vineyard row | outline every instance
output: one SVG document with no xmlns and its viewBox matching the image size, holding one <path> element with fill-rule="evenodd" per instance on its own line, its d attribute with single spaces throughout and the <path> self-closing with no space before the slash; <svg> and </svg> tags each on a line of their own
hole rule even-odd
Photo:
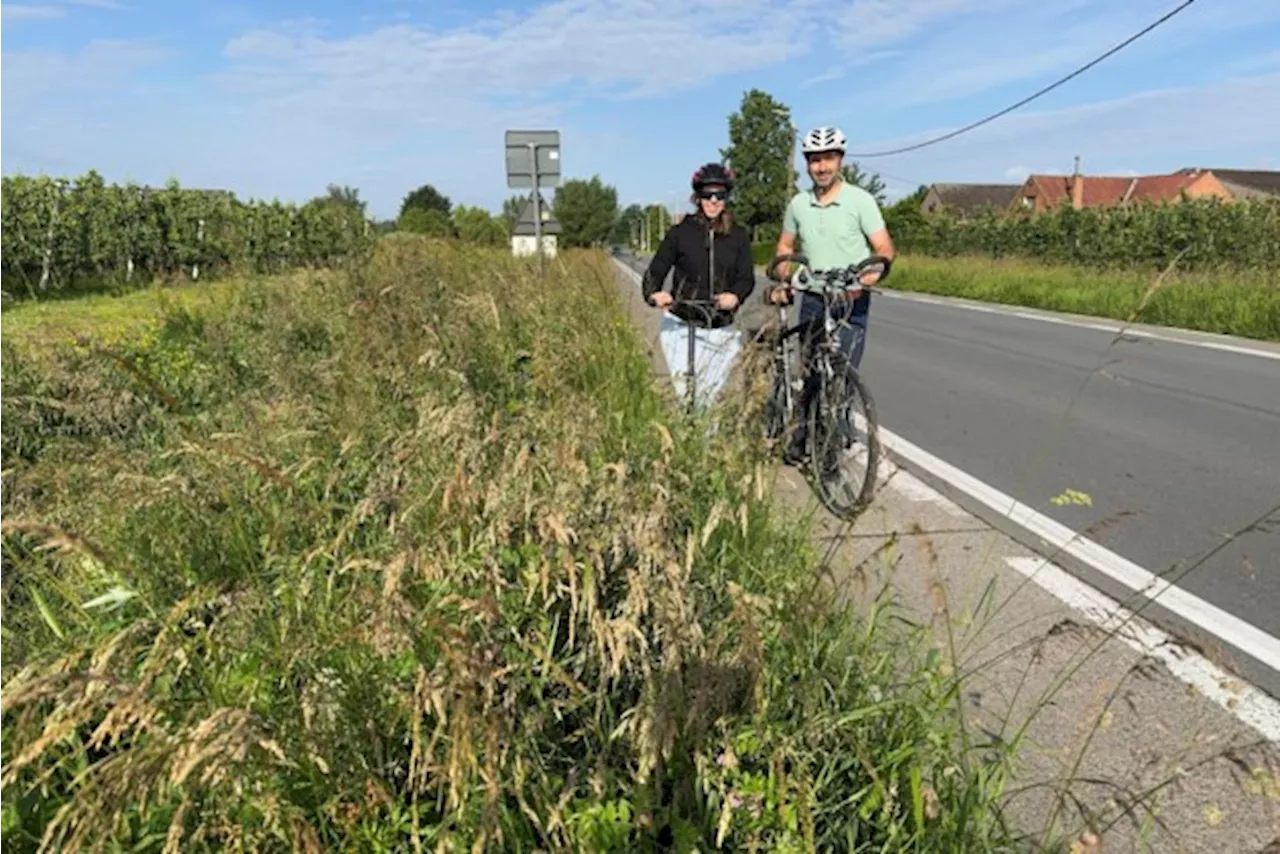
<svg viewBox="0 0 1280 854">
<path fill-rule="evenodd" d="M 975 255 L 1030 258 L 1049 262 L 1120 267 L 1164 266 L 1175 261 L 1179 270 L 1235 269 L 1242 270 L 1280 270 L 1280 198 L 1270 197 L 1223 202 L 1216 199 L 1196 199 L 1166 204 L 1142 204 L 1123 207 L 1074 209 L 1068 206 L 1034 216 L 991 210 L 964 218 L 948 213 L 921 214 L 918 207 L 894 209 L 888 223 L 896 242 L 904 252 L 937 256 Z"/>
<path fill-rule="evenodd" d="M 324 197 L 299 205 L 268 201 L 242 202 L 229 192 L 183 189 L 174 181 L 162 188 L 108 184 L 94 171 L 73 181 L 52 177 L 5 176 L 2 182 L 3 249 L 2 262 L 5 293 L 20 297 L 89 286 L 139 282 L 178 275 L 199 278 L 235 269 L 269 273 L 300 266 L 328 266 L 367 246 L 374 235 L 360 208 Z"/>
</svg>

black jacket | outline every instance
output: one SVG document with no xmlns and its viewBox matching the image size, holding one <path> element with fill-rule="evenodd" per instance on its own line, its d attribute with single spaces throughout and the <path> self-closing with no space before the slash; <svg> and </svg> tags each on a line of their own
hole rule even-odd
<svg viewBox="0 0 1280 854">
<path fill-rule="evenodd" d="M 642 290 L 645 300 L 651 304 L 652 295 L 662 289 L 668 273 L 674 267 L 671 292 L 676 302 L 669 310 L 676 316 L 697 326 L 723 327 L 732 323 L 734 313 L 702 307 L 681 306 L 681 300 L 711 301 L 716 293 L 731 292 L 737 295 L 740 308 L 752 292 L 755 282 L 753 261 L 748 233 L 744 227 L 735 224 L 728 234 L 713 234 L 708 221 L 699 212 L 687 216 L 669 229 L 643 276 Z M 710 286 L 708 273 L 713 248 L 715 269 L 713 282 Z"/>
</svg>

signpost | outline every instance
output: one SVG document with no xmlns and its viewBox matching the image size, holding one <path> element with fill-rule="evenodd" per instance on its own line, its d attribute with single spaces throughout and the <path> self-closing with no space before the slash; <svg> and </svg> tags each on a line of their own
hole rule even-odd
<svg viewBox="0 0 1280 854">
<path fill-rule="evenodd" d="M 505 137 L 507 186 L 514 189 L 531 188 L 534 203 L 535 239 L 536 252 L 540 264 L 544 256 L 542 240 L 540 187 L 558 187 L 561 177 L 559 130 L 507 130 Z"/>
</svg>

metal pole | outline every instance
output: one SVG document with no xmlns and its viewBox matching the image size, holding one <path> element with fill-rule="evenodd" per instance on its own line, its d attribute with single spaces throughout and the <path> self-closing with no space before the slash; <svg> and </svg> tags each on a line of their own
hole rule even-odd
<svg viewBox="0 0 1280 854">
<path fill-rule="evenodd" d="M 534 214 L 535 249 L 540 269 L 543 262 L 543 254 L 539 181 L 537 157 L 537 144 L 532 142 L 527 144 L 530 151 L 533 192 Z"/>
<path fill-rule="evenodd" d="M 687 345 L 687 365 L 686 380 L 688 387 L 688 411 L 691 416 L 695 412 L 696 392 L 696 376 L 695 363 L 696 353 L 695 349 L 696 333 L 695 327 L 692 321 L 686 322 L 688 336 Z"/>
</svg>

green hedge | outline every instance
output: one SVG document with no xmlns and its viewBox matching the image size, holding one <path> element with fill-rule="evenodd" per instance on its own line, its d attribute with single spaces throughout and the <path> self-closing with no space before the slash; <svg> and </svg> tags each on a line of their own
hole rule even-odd
<svg viewBox="0 0 1280 854">
<path fill-rule="evenodd" d="M 907 204 L 886 211 L 886 218 L 899 252 L 937 256 L 979 255 L 993 258 L 1018 257 L 1056 263 L 1109 267 L 1147 268 L 1162 267 L 1177 259 L 1178 270 L 1202 270 L 1226 268 L 1241 270 L 1280 270 L 1280 197 L 1223 202 L 1216 199 L 1194 199 L 1171 204 L 1144 203 L 1116 208 L 1073 209 L 1069 205 L 1034 216 L 991 209 L 964 219 L 948 212 L 923 216 L 916 205 Z"/>
</svg>

